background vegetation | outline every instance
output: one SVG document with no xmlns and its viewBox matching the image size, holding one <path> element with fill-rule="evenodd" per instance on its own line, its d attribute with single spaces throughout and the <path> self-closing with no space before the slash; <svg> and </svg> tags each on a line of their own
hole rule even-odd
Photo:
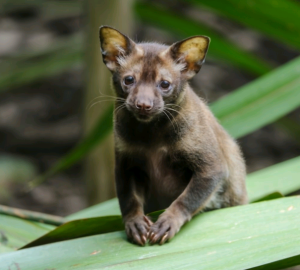
<svg viewBox="0 0 300 270">
<path fill-rule="evenodd" d="M 2 16 L 0 23 L 0 94 L 0 135 L 2 139 L 0 162 L 0 202 L 8 206 L 0 206 L 0 269 L 97 269 L 107 267 L 113 268 L 158 269 L 282 269 L 300 264 L 300 236 L 299 223 L 300 199 L 296 191 L 300 189 L 300 145 L 299 107 L 300 103 L 300 39 L 300 2 L 295 0 L 222 0 L 155 1 L 129 0 L 45 1 L 1 0 L 0 4 Z M 98 27 L 104 24 L 111 25 L 138 40 L 155 40 L 167 43 L 196 34 L 209 35 L 212 40 L 206 64 L 192 83 L 198 94 L 210 102 L 211 108 L 222 124 L 240 143 L 245 154 L 249 173 L 247 184 L 251 205 L 219 210 L 199 215 L 186 225 L 170 243 L 163 246 L 138 247 L 126 242 L 116 198 L 76 212 L 90 205 L 114 197 L 113 175 L 112 102 L 106 95 L 112 95 L 109 85 L 109 74 L 101 62 L 98 37 Z M 11 206 L 50 213 L 44 214 L 13 208 Z M 158 213 L 152 213 L 154 220 Z"/>
</svg>

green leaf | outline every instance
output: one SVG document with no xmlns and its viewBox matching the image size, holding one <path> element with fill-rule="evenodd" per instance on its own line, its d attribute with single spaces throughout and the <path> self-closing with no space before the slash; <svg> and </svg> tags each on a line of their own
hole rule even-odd
<svg viewBox="0 0 300 270">
<path fill-rule="evenodd" d="M 217 118 L 219 119 L 221 123 L 233 137 L 238 138 L 250 133 L 276 120 L 295 109 L 300 105 L 300 56 L 288 63 L 244 86 L 212 104 L 211 108 Z"/>
<path fill-rule="evenodd" d="M 70 220 L 73 222 L 69 222 L 59 227 L 38 239 L 26 245 L 24 248 L 60 241 L 91 235 L 100 234 L 117 231 L 123 228 L 120 212 L 117 199 L 113 199 L 88 208 L 67 217 L 65 220 Z M 300 157 L 298 157 L 288 161 L 278 164 L 251 174 L 247 178 L 247 188 L 250 202 L 256 202 L 268 200 L 273 200 L 282 197 L 282 194 L 288 194 L 296 190 L 300 189 L 300 183 L 298 180 L 300 173 Z M 75 219 L 90 218 L 88 219 L 77 220 Z M 281 190 L 280 194 L 277 190 Z M 112 215 L 120 215 L 118 216 L 110 216 Z M 150 215 L 153 216 L 155 212 Z"/>
<path fill-rule="evenodd" d="M 71 221 L 64 224 L 58 227 L 46 234 L 41 236 L 40 238 L 36 239 L 22 247 L 21 249 L 38 246 L 51 243 L 69 240 L 92 235 L 101 234 L 123 230 L 124 230 L 124 226 L 121 215 L 110 215 L 108 216 L 97 217 L 75 220 Z M 158 216 L 164 211 L 161 210 L 148 214 L 153 222 L 157 221 Z"/>
<path fill-rule="evenodd" d="M 272 69 L 270 65 L 255 56 L 248 53 L 237 47 L 232 43 L 219 36 L 216 32 L 204 25 L 182 16 L 182 14 L 176 14 L 167 9 L 159 8 L 152 4 L 137 2 L 135 6 L 135 11 L 140 20 L 162 28 L 162 27 L 185 38 L 194 35 L 206 35 L 211 38 L 211 42 L 208 54 L 208 57 L 213 57 L 219 60 L 223 60 L 237 67 L 245 70 L 255 75 L 261 75 L 266 73 Z"/>
<path fill-rule="evenodd" d="M 300 5 L 296 1 L 284 0 L 247 1 L 231 0 L 214 1 L 206 0 L 189 0 L 189 2 L 199 6 L 208 8 L 219 15 L 222 15 L 239 23 L 262 32 L 266 35 L 283 43 L 294 46 L 295 48 L 300 49 L 299 34 L 300 36 L 300 26 L 299 22 L 300 12 Z"/>
<path fill-rule="evenodd" d="M 259 199 L 255 201 L 252 201 L 252 203 L 260 202 L 270 200 L 272 200 L 284 197 L 282 193 L 278 192 L 275 192 L 271 193 L 267 195 L 266 196 Z"/>
<path fill-rule="evenodd" d="M 249 269 L 250 270 L 265 270 L 284 269 L 289 270 L 286 268 L 296 266 L 300 264 L 300 255 L 296 256 L 291 257 L 271 263 L 264 265 L 263 265 Z M 295 267 L 297 268 L 289 269 L 290 270 L 296 270 L 299 268 Z"/>
<path fill-rule="evenodd" d="M 300 244 L 300 231 L 298 225 L 300 221 L 300 197 L 290 197 L 253 204 L 223 209 L 197 215 L 192 221 L 185 225 L 172 241 L 162 246 L 157 245 L 142 247 L 131 244 L 126 239 L 125 232 L 118 232 L 81 238 L 18 251 L 1 255 L 1 268 L 8 269 L 12 262 L 17 262 L 22 270 L 36 270 L 49 268 L 66 269 L 73 267 L 77 269 L 98 269 L 106 267 L 112 269 L 198 269 L 200 265 L 202 269 L 225 269 L 247 269 L 269 264 L 279 260 L 281 267 L 299 264 Z M 276 269 L 273 264 L 272 268 L 263 269 Z"/>
<path fill-rule="evenodd" d="M 300 183 L 299 179 L 300 171 L 300 157 L 295 158 L 272 166 L 250 174 L 247 178 L 247 188 L 250 201 L 256 201 L 269 194 L 273 192 L 280 191 L 284 195 L 294 192 L 300 189 Z"/>
<path fill-rule="evenodd" d="M 92 235 L 101 234 L 123 230 L 124 230 L 124 225 L 123 225 L 121 216 L 107 216 L 105 217 L 97 217 L 93 218 L 76 220 L 68 222 L 58 227 L 46 234 L 37 239 L 35 239 L 31 242 L 22 247 L 22 249 L 25 248 L 33 247 L 46 244 L 68 240 Z"/>
<path fill-rule="evenodd" d="M 51 230 L 55 228 L 55 226 L 47 225 L 41 223 L 29 221 L 18 218 L 0 214 L 0 251 L 5 251 L 14 250 L 21 247 L 39 237 L 47 233 Z"/>
<path fill-rule="evenodd" d="M 31 182 L 30 183 L 30 187 L 32 188 L 36 186 L 42 182 L 46 179 L 62 170 L 69 168 L 72 165 L 82 159 L 84 155 L 85 155 L 90 151 L 106 137 L 112 129 L 113 106 L 110 106 L 103 114 L 99 119 L 97 123 L 91 133 L 69 153 L 64 157 L 53 167 L 43 175 L 40 176 Z"/>
<path fill-rule="evenodd" d="M 119 207 L 117 198 L 115 198 L 98 204 L 87 208 L 75 213 L 68 216 L 64 219 L 71 221 L 69 220 L 74 220 L 83 218 L 87 218 L 103 216 L 112 215 L 121 215 L 120 209 Z"/>
</svg>

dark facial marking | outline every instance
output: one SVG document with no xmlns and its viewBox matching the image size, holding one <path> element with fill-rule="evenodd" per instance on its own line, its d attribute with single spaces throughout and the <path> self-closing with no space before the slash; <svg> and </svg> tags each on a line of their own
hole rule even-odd
<svg viewBox="0 0 300 270">
<path fill-rule="evenodd" d="M 143 62 L 143 68 L 140 80 L 144 82 L 155 82 L 155 81 L 157 74 L 156 70 L 157 66 L 160 62 L 160 60 L 158 56 L 155 53 L 151 52 L 146 52 Z"/>
</svg>

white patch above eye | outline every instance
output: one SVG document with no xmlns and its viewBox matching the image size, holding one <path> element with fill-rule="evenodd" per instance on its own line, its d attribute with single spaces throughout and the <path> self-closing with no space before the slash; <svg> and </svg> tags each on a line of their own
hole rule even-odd
<svg viewBox="0 0 300 270">
<path fill-rule="evenodd" d="M 180 72 L 184 71 L 187 67 L 186 63 L 178 63 L 174 66 L 174 70 L 178 71 L 179 72 Z"/>
<path fill-rule="evenodd" d="M 118 64 L 122 67 L 124 67 L 126 64 L 126 60 L 125 51 L 122 47 L 117 44 L 114 44 L 117 49 L 119 53 L 119 56 L 116 57 L 116 60 Z"/>
<path fill-rule="evenodd" d="M 123 56 L 118 56 L 116 59 L 118 63 L 121 67 L 124 67 L 125 66 L 127 62 L 125 57 Z"/>
<path fill-rule="evenodd" d="M 187 70 L 187 63 L 185 61 L 185 54 L 182 54 L 177 60 L 175 65 L 174 68 L 177 71 L 181 72 L 185 70 L 186 68 Z"/>
</svg>

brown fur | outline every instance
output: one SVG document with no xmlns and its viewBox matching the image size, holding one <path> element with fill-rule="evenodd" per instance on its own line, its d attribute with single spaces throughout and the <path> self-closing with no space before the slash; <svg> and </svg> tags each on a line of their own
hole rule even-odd
<svg viewBox="0 0 300 270">
<path fill-rule="evenodd" d="M 163 243 L 173 237 L 179 230 L 182 225 L 200 211 L 238 205 L 247 203 L 247 195 L 245 185 L 245 164 L 238 146 L 217 121 L 205 103 L 191 89 L 187 81 L 201 69 L 210 40 L 202 36 L 196 36 L 174 44 L 170 47 L 154 43 L 143 43 L 137 44 L 111 27 L 101 27 L 100 38 L 104 62 L 112 72 L 115 91 L 119 98 L 116 102 L 117 112 L 114 117 L 116 165 L 115 170 L 117 193 L 128 238 L 139 244 L 144 245 L 148 238 L 151 243 Z M 144 216 L 145 213 L 166 208 L 166 210 L 154 224 Z M 133 83 L 126 86 L 126 76 L 134 78 Z M 168 89 L 163 88 L 162 81 L 167 81 L 171 84 Z"/>
</svg>

